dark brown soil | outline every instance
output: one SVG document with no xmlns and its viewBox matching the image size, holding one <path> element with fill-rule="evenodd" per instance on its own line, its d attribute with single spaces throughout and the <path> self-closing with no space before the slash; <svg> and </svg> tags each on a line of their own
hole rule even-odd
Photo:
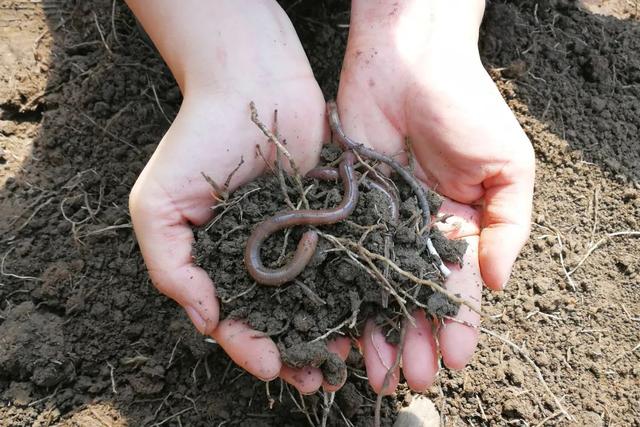
<svg viewBox="0 0 640 427">
<path fill-rule="evenodd" d="M 167 128 L 181 102 L 180 92 L 156 53 L 143 42 L 125 5 L 109 1 L 75 2 L 8 0 L 0 4 L 0 257 L 0 425 L 124 426 L 153 425 L 304 425 L 307 421 L 278 382 L 271 384 L 272 410 L 263 384 L 242 373 L 220 350 L 197 335 L 181 310 L 151 287 L 130 226 L 126 200 L 130 187 Z M 504 294 L 485 293 L 485 309 L 494 317 L 482 326 L 517 345 L 530 359 L 495 337 L 483 332 L 475 358 L 464 372 L 443 371 L 426 395 L 435 401 L 446 425 L 640 425 L 640 349 L 640 240 L 628 234 L 607 234 L 640 230 L 640 148 L 638 144 L 640 82 L 638 78 L 640 27 L 637 22 L 581 12 L 567 1 L 489 2 L 481 39 L 483 61 L 534 144 L 538 160 L 533 232 Z M 303 0 L 289 10 L 328 98 L 334 96 L 348 24 L 348 2 Z M 373 396 L 358 369 L 350 371 L 348 385 L 337 394 L 331 425 L 343 425 L 337 408 L 356 425 L 371 425 Z M 401 387 L 396 397 L 385 399 L 384 425 L 392 425 L 394 411 L 411 400 L 412 393 Z M 321 396 L 305 397 L 307 407 L 321 414 Z M 564 418 L 549 391 L 554 394 L 576 420 Z M 531 363 L 535 363 L 550 390 L 545 389 Z M 589 254 L 568 281 L 562 265 L 570 272 Z M 155 87 L 163 114 L 152 92 Z"/>
<path fill-rule="evenodd" d="M 204 268 L 214 280 L 217 293 L 222 302 L 222 317 L 247 320 L 252 327 L 272 337 L 279 347 L 283 361 L 292 367 L 319 366 L 329 384 L 340 384 L 347 374 L 344 362 L 327 350 L 326 341 L 339 333 L 359 336 L 358 326 L 374 313 L 380 324 L 386 326 L 390 336 L 396 336 L 406 312 L 411 313 L 421 305 L 435 316 L 454 316 L 458 310 L 457 304 L 449 302 L 443 294 L 433 292 L 429 287 L 414 283 L 395 272 L 386 271 L 386 279 L 406 303 L 399 303 L 363 264 L 358 264 L 341 249 L 326 238 L 322 238 L 309 265 L 294 281 L 277 288 L 260 285 L 247 273 L 243 259 L 247 239 L 257 224 L 279 212 L 289 210 L 277 175 L 269 174 L 237 190 L 227 199 L 228 210 L 222 204 L 218 209 L 222 213 L 198 233 L 194 253 L 196 263 Z M 360 184 L 357 206 L 348 219 L 333 225 L 320 227 L 320 231 L 361 245 L 373 253 L 385 255 L 398 266 L 418 277 L 443 285 L 443 281 L 426 247 L 427 236 L 419 234 L 421 218 L 416 197 L 404 182 L 395 180 L 392 185 L 398 189 L 399 218 L 392 218 L 389 196 L 365 183 Z M 272 268 L 279 268 L 289 261 L 305 227 L 292 228 L 290 237 L 284 230 L 268 239 L 262 246 L 263 263 Z M 338 205 L 342 199 L 342 183 L 305 178 L 304 189 L 310 188 L 305 197 L 312 210 L 331 208 Z M 467 243 L 446 240 L 434 227 L 430 233 L 437 251 L 449 262 L 461 262 Z M 340 158 L 340 148 L 328 145 L 323 151 L 320 166 L 329 165 Z M 442 202 L 440 197 L 430 191 L 430 212 L 436 216 Z M 296 203 L 300 198 L 292 181 L 286 184 L 288 198 Z M 351 323 L 329 335 L 329 331 L 346 321 Z M 385 272 L 385 264 L 375 262 L 380 272 Z M 362 166 L 361 173 L 369 172 Z"/>
</svg>

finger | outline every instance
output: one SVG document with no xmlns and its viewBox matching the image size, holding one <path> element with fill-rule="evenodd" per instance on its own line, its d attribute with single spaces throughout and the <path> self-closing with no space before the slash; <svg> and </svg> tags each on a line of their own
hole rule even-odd
<svg viewBox="0 0 640 427">
<path fill-rule="evenodd" d="M 219 323 L 212 336 L 236 364 L 241 367 L 254 376 L 264 381 L 270 381 L 277 377 L 281 371 L 282 365 L 279 352 L 274 342 L 269 337 L 261 337 L 259 332 L 252 329 L 242 321 L 226 319 Z"/>
<path fill-rule="evenodd" d="M 167 195 L 152 184 L 147 184 L 148 180 L 144 171 L 131 192 L 129 203 L 133 227 L 152 281 L 159 291 L 173 299 L 184 308 L 197 329 L 204 334 L 208 334 L 216 328 L 218 322 L 219 308 L 213 284 L 206 272 L 192 263 L 192 245 L 194 238 L 189 223 L 203 223 L 210 215 L 210 210 L 197 208 L 193 206 L 182 206 L 174 200 L 169 200 Z M 210 206 L 213 202 L 203 202 L 202 206 Z"/>
<path fill-rule="evenodd" d="M 481 317 L 465 305 L 461 305 L 457 314 L 453 320 L 445 319 L 438 335 L 441 355 L 446 366 L 452 369 L 462 369 L 470 360 L 477 345 L 479 334 L 477 327 Z M 454 294 L 458 294 L 463 299 L 471 303 L 475 308 L 479 309 L 482 289 L 483 285 L 478 262 L 478 236 L 474 236 L 464 239 L 468 242 L 468 247 L 464 257 L 462 269 L 456 265 L 449 265 L 451 273 L 446 282 L 446 288 Z"/>
<path fill-rule="evenodd" d="M 301 394 L 312 394 L 316 392 L 323 383 L 323 375 L 319 368 L 310 367 L 294 368 L 283 364 L 280 373 L 280 377 L 285 381 L 296 388 Z"/>
<path fill-rule="evenodd" d="M 456 202 L 445 197 L 442 205 L 438 213 L 438 217 L 447 217 L 445 221 L 437 221 L 433 223 L 448 239 L 457 239 L 470 236 L 476 236 L 480 234 L 480 212 L 474 207 Z"/>
<path fill-rule="evenodd" d="M 340 337 L 333 340 L 330 340 L 327 344 L 328 350 L 333 353 L 337 354 L 340 359 L 344 361 L 348 356 L 351 349 L 351 343 L 349 339 L 344 337 Z M 340 384 L 334 385 L 330 384 L 325 380 L 322 384 L 324 390 L 328 392 L 334 392 L 340 389 L 344 384 L 346 380 L 346 375 L 343 380 Z"/>
<path fill-rule="evenodd" d="M 438 371 L 438 363 L 437 348 L 433 333 L 431 320 L 427 319 L 423 310 L 419 310 L 414 313 L 415 326 L 407 321 L 406 326 L 406 340 L 402 355 L 403 367 L 403 372 L 408 384 L 410 388 L 417 392 L 424 392 L 434 381 Z"/>
<path fill-rule="evenodd" d="M 372 320 L 368 320 L 365 327 L 364 332 L 360 339 L 368 378 L 371 386 L 376 393 L 382 393 L 386 395 L 392 394 L 395 390 L 399 381 L 399 368 L 396 368 L 394 372 L 389 377 L 388 385 L 382 391 L 385 376 L 394 363 L 397 355 L 397 351 L 396 347 L 388 343 L 381 330 Z"/>
<path fill-rule="evenodd" d="M 530 230 L 533 190 L 534 174 L 533 158 L 529 161 L 522 161 L 519 166 L 507 166 L 500 175 L 484 182 L 485 188 L 482 228 L 479 246 L 479 253 L 480 267 L 484 281 L 489 288 L 496 290 L 503 289 L 511 273 L 512 266 L 522 247 L 528 238 Z"/>
</svg>

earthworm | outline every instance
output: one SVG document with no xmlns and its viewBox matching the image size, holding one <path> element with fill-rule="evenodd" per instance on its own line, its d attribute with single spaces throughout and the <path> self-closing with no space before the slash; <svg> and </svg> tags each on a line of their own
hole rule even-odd
<svg viewBox="0 0 640 427">
<path fill-rule="evenodd" d="M 344 192 L 342 202 L 336 207 L 331 209 L 309 210 L 293 210 L 280 212 L 259 224 L 252 232 L 247 242 L 244 257 L 244 262 L 248 272 L 257 282 L 264 285 L 277 287 L 292 280 L 301 273 L 314 255 L 318 240 L 317 232 L 311 230 L 304 233 L 297 247 L 292 260 L 288 264 L 276 269 L 267 268 L 262 262 L 260 251 L 265 240 L 277 231 L 287 228 L 300 225 L 318 225 L 333 224 L 347 218 L 355 209 L 358 199 L 358 186 L 354 170 L 355 154 L 350 150 L 344 150 L 339 168 L 339 175 L 342 180 Z"/>
<path fill-rule="evenodd" d="M 374 188 L 386 195 L 390 202 L 390 214 L 393 222 L 397 222 L 399 219 L 399 213 L 398 198 L 394 191 L 396 190 L 390 188 L 385 184 L 376 179 L 370 179 L 366 177 L 361 182 L 368 188 Z M 305 177 L 314 178 L 320 180 L 337 180 L 339 176 L 339 172 L 336 168 L 328 167 L 316 167 L 307 173 Z"/>
<path fill-rule="evenodd" d="M 422 219 L 423 223 L 422 228 L 428 230 L 430 227 L 430 211 L 426 192 L 422 185 L 417 181 L 413 174 L 392 158 L 367 147 L 353 140 L 347 136 L 342 127 L 335 101 L 329 101 L 327 104 L 327 109 L 330 125 L 332 130 L 337 137 L 343 151 L 350 150 L 356 151 L 364 157 L 373 160 L 385 163 L 395 172 L 408 184 L 415 195 L 419 206 L 422 212 Z M 445 266 L 427 234 L 426 245 L 429 252 L 434 259 L 439 270 L 445 279 L 450 274 L 450 270 Z"/>
</svg>

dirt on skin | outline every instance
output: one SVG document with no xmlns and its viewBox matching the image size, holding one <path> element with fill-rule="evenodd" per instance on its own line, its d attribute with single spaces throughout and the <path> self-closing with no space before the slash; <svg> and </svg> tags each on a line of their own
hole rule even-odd
<svg viewBox="0 0 640 427">
<path fill-rule="evenodd" d="M 178 307 L 151 287 L 133 235 L 126 206 L 129 189 L 166 129 L 182 101 L 177 86 L 155 52 L 144 44 L 126 7 L 118 2 L 34 2 L 23 0 L 0 3 L 0 245 L 0 426 L 73 426 L 178 425 L 295 426 L 309 423 L 298 407 L 301 397 L 274 381 L 267 396 L 265 386 L 237 369 L 219 348 L 203 341 Z M 640 425 L 640 350 L 640 258 L 640 240 L 629 233 L 640 229 L 638 114 L 640 82 L 636 79 L 640 24 L 578 10 L 569 1 L 489 2 L 480 40 L 483 61 L 534 144 L 538 161 L 532 237 L 516 264 L 513 277 L 504 293 L 484 292 L 484 307 L 493 318 L 484 322 L 479 347 L 469 367 L 459 372 L 443 370 L 426 395 L 436 403 L 445 425 Z M 285 4 L 299 32 L 327 98 L 334 97 L 347 30 L 348 2 L 303 0 Z M 343 416 L 357 426 L 371 425 L 373 395 L 366 384 L 361 359 L 352 351 L 348 383 L 336 396 L 328 425 L 344 425 Z M 402 385 L 394 397 L 384 399 L 383 425 L 391 425 L 396 411 L 414 396 Z M 313 424 L 322 412 L 323 396 L 304 397 Z"/>
<path fill-rule="evenodd" d="M 381 282 L 359 254 L 357 248 L 337 244 L 322 235 L 311 261 L 301 274 L 289 283 L 276 288 L 259 284 L 248 274 L 243 260 L 247 239 L 257 225 L 279 212 L 289 211 L 277 174 L 269 174 L 242 187 L 229 196 L 226 202 L 216 207 L 219 213 L 212 222 L 198 233 L 194 251 L 196 263 L 205 269 L 216 283 L 216 291 L 222 302 L 222 317 L 246 320 L 253 328 L 272 337 L 279 347 L 282 359 L 288 365 L 299 368 L 307 366 L 320 367 L 328 384 L 340 384 L 346 377 L 346 364 L 326 348 L 326 340 L 341 334 L 359 336 L 364 321 L 372 315 L 388 332 L 390 340 L 398 336 L 401 320 L 421 306 L 434 316 L 455 316 L 459 306 L 447 300 L 446 296 L 428 287 L 409 280 L 379 261 L 371 260 L 388 283 Z M 389 195 L 369 185 L 384 177 L 373 177 L 370 170 L 361 165 L 358 202 L 352 214 L 345 220 L 329 226 L 318 226 L 319 231 L 339 239 L 345 239 L 376 254 L 384 255 L 401 268 L 417 277 L 442 285 L 442 278 L 426 248 L 428 235 L 420 234 L 422 222 L 417 199 L 405 182 L 397 179 L 391 182 L 383 181 L 381 185 L 391 189 Z M 280 268 L 289 262 L 306 227 L 294 227 L 280 232 L 264 241 L 261 254 L 264 265 L 270 268 Z M 324 181 L 309 178 L 302 180 L 310 210 L 328 209 L 338 205 L 343 197 L 342 182 L 338 180 Z M 467 244 L 463 241 L 449 241 L 433 227 L 429 235 L 445 262 L 461 263 Z M 332 144 L 323 150 L 319 166 L 327 166 L 340 160 L 341 150 Z M 302 202 L 291 177 L 288 181 L 285 185 L 288 199 L 295 205 Z M 430 212 L 436 216 L 443 199 L 429 191 Z M 399 218 L 394 218 L 392 203 L 398 206 Z M 352 252 L 351 257 L 344 251 L 346 247 Z"/>
</svg>

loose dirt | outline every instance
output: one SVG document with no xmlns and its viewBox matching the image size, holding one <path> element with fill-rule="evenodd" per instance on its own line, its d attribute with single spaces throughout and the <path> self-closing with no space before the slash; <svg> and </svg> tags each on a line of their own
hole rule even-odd
<svg viewBox="0 0 640 427">
<path fill-rule="evenodd" d="M 356 248 L 337 243 L 329 237 L 346 240 L 377 254 L 384 255 L 401 268 L 417 277 L 442 285 L 443 281 L 426 247 L 428 234 L 445 261 L 461 263 L 466 247 L 465 242 L 448 241 L 434 228 L 426 235 L 420 234 L 421 218 L 417 200 L 406 183 L 396 180 L 380 184 L 392 190 L 388 195 L 369 184 L 385 177 L 370 176 L 371 169 L 361 167 L 358 203 L 349 218 L 334 225 L 318 227 L 322 238 L 309 265 L 290 285 L 276 288 L 259 284 L 247 273 L 243 259 L 248 237 L 257 225 L 279 212 L 289 211 L 283 191 L 294 204 L 302 202 L 291 179 L 282 190 L 277 174 L 269 174 L 239 189 L 218 207 L 220 214 L 197 234 L 194 256 L 197 264 L 203 267 L 213 279 L 222 305 L 222 316 L 237 319 L 246 319 L 253 328 L 272 337 L 278 345 L 283 361 L 292 367 L 319 366 L 329 384 L 340 384 L 347 374 L 344 362 L 328 351 L 325 342 L 341 333 L 359 337 L 364 321 L 375 312 L 378 322 L 388 330 L 390 340 L 397 336 L 405 318 L 420 306 L 426 307 L 430 314 L 440 316 L 455 316 L 459 306 L 427 286 L 414 283 L 372 259 L 385 281 L 378 279 Z M 271 268 L 278 268 L 288 263 L 305 227 L 296 227 L 289 233 L 282 231 L 268 239 L 262 246 L 263 263 Z M 342 184 L 337 180 L 327 181 L 307 178 L 303 182 L 306 193 L 305 197 L 311 210 L 327 209 L 338 205 L 343 197 Z M 320 166 L 327 166 L 340 159 L 341 151 L 337 146 L 328 146 L 323 150 Z M 430 212 L 436 216 L 443 199 L 430 191 Z M 389 196 L 397 198 L 399 217 L 394 219 Z"/>
<path fill-rule="evenodd" d="M 270 385 L 270 401 L 264 386 L 235 367 L 219 348 L 197 335 L 179 308 L 152 289 L 131 230 L 127 206 L 128 191 L 166 129 L 182 101 L 177 87 L 156 53 L 143 42 L 130 13 L 120 2 L 33 2 L 24 0 L 0 3 L 0 258 L 0 425 L 122 426 L 127 425 L 304 425 L 308 420 L 297 407 L 302 398 L 277 382 Z M 434 401 L 445 425 L 640 425 L 640 319 L 640 240 L 629 233 L 640 230 L 639 64 L 640 26 L 636 21 L 596 15 L 576 9 L 570 1 L 489 2 L 480 40 L 483 61 L 535 146 L 538 162 L 532 237 L 516 264 L 513 277 L 505 293 L 484 293 L 484 307 L 492 319 L 484 322 L 478 350 L 468 368 L 459 372 L 444 370 L 425 395 Z M 349 5 L 342 1 L 305 1 L 285 4 L 300 34 L 327 98 L 334 97 L 347 30 Z M 374 396 L 362 378 L 362 360 L 351 354 L 348 383 L 336 396 L 329 424 L 343 425 L 342 415 L 356 425 L 371 425 Z M 383 424 L 392 425 L 396 411 L 415 397 L 403 386 L 394 397 L 385 399 Z M 322 395 L 304 397 L 312 422 L 322 411 Z"/>
</svg>

